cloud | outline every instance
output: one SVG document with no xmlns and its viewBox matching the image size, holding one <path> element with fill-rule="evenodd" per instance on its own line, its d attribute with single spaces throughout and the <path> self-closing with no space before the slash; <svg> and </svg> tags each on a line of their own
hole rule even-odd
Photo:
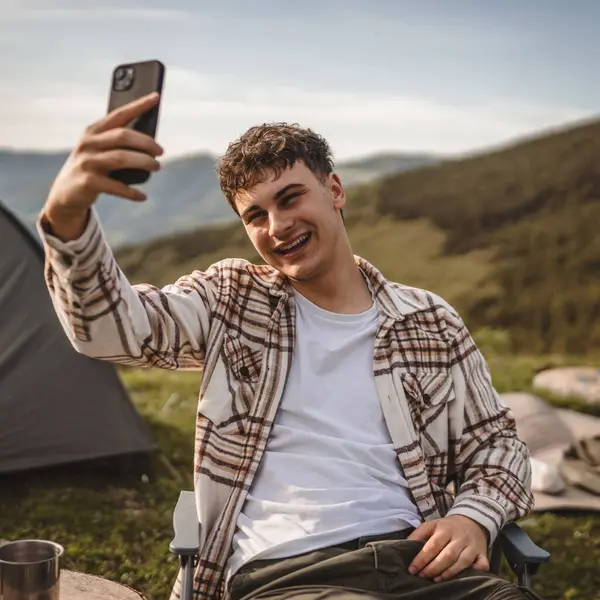
<svg viewBox="0 0 600 600">
<path fill-rule="evenodd" d="M 327 136 L 340 158 L 380 151 L 384 149 L 460 153 L 496 144 L 546 128 L 588 117 L 590 113 L 576 108 L 533 105 L 506 99 L 471 106 L 451 104 L 415 96 L 347 92 L 343 90 L 313 90 L 289 87 L 258 87 L 237 89 L 211 80 L 213 93 L 194 83 L 194 74 L 188 73 L 185 80 L 193 87 L 187 89 L 182 78 L 177 89 L 171 89 L 169 81 L 163 109 L 162 134 L 166 147 L 191 149 L 202 147 L 223 151 L 230 140 L 252 125 L 264 121 L 294 121 L 313 128 Z M 198 94 L 189 93 L 188 89 L 198 89 Z"/>
<path fill-rule="evenodd" d="M 221 154 L 229 142 L 250 126 L 265 121 L 293 121 L 312 128 L 327 136 L 339 160 L 384 150 L 462 153 L 496 144 L 549 127 L 591 116 L 586 111 L 571 107 L 531 105 L 508 99 L 468 106 L 446 103 L 423 97 L 375 93 L 357 93 L 333 89 L 314 90 L 297 87 L 271 86 L 236 87 L 236 82 L 177 67 L 169 67 L 167 76 L 158 137 L 170 156 L 203 150 Z M 25 85 L 3 86 L 0 90 L 0 126 L 3 144 L 23 148 L 62 148 L 71 146 L 86 125 L 103 116 L 106 107 L 107 87 L 63 81 L 37 82 L 30 81 Z"/>
</svg>

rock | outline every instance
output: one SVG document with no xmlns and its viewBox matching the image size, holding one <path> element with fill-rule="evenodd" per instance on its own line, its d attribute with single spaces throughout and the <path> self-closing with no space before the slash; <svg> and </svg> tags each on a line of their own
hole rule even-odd
<svg viewBox="0 0 600 600">
<path fill-rule="evenodd" d="M 566 367 L 540 371 L 533 379 L 533 385 L 534 389 L 546 391 L 554 395 L 562 398 L 571 397 L 575 397 L 592 404 L 600 404 L 600 369 L 592 367 Z"/>
<path fill-rule="evenodd" d="M 140 593 L 128 586 L 96 576 L 68 570 L 62 570 L 60 578 L 60 596 L 61 600 L 142 600 L 145 598 Z"/>
</svg>

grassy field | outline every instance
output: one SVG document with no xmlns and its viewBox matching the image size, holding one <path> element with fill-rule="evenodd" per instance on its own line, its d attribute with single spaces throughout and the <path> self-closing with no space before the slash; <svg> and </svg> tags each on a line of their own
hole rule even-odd
<svg viewBox="0 0 600 600">
<path fill-rule="evenodd" d="M 167 598 L 177 569 L 176 560 L 167 552 L 172 533 L 171 515 L 179 490 L 191 488 L 194 416 L 200 375 L 196 373 L 177 373 L 156 371 L 122 370 L 121 374 L 138 409 L 150 423 L 161 452 L 146 462 L 138 465 L 130 472 L 116 473 L 109 463 L 83 466 L 0 478 L 0 538 L 11 539 L 27 537 L 50 538 L 63 544 L 66 549 L 66 567 L 100 575 L 133 586 L 151 600 Z M 557 516 L 548 514 L 527 519 L 524 523 L 534 540 L 553 553 L 552 564 L 543 567 L 536 577 L 536 589 L 545 599 L 600 600 L 600 515 Z M 477 336 L 488 358 L 499 391 L 529 389 L 533 373 L 544 365 L 572 364 L 573 360 L 563 356 L 515 357 L 505 352 L 506 339 L 502 334 L 487 331 Z M 600 366 L 600 359 L 590 359 L 587 363 Z"/>
</svg>

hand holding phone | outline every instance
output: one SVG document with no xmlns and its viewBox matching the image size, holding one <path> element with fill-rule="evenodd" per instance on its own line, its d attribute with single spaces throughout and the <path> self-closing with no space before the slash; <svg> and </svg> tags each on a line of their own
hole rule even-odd
<svg viewBox="0 0 600 600">
<path fill-rule="evenodd" d="M 45 217 L 55 235 L 64 240 L 77 239 L 84 230 L 89 210 L 101 193 L 134 201 L 144 201 L 147 195 L 132 185 L 146 181 L 151 173 L 159 170 L 160 164 L 156 158 L 163 154 L 163 149 L 155 142 L 163 68 L 152 61 L 152 68 L 143 67 L 140 72 L 146 74 L 135 82 L 131 71 L 117 71 L 122 66 L 115 68 L 108 114 L 87 128 L 75 146 L 52 184 L 44 209 Z M 139 74 L 136 69 L 134 76 Z"/>
</svg>

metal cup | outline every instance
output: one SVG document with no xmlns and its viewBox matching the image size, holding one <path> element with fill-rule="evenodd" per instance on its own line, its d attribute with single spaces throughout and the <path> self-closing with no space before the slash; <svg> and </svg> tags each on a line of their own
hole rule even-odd
<svg viewBox="0 0 600 600">
<path fill-rule="evenodd" d="M 59 600 L 59 591 L 61 559 L 64 552 L 63 547 L 54 542 L 42 540 L 19 540 L 0 546 L 0 600 Z"/>
</svg>

